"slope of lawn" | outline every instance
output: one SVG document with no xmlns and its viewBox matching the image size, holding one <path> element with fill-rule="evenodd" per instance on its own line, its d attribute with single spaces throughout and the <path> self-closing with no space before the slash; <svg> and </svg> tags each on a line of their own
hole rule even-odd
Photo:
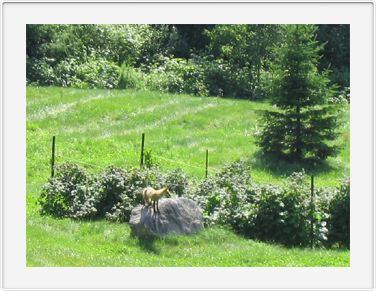
<svg viewBox="0 0 376 291">
<path fill-rule="evenodd" d="M 154 266 L 159 264 L 173 266 L 181 265 L 226 266 L 237 265 L 248 266 L 349 265 L 349 251 L 330 251 L 289 249 L 252 241 L 234 235 L 228 230 L 208 229 L 196 236 L 158 240 L 149 245 L 130 237 L 128 226 L 109 223 L 105 221 L 89 222 L 77 222 L 40 217 L 36 203 L 42 186 L 50 176 L 51 136 L 56 135 L 56 163 L 73 161 L 96 173 L 111 164 L 124 167 L 138 167 L 140 158 L 141 133 L 146 133 L 145 150 L 151 150 L 153 160 L 163 170 L 181 168 L 193 178 L 202 179 L 205 174 L 205 150 L 209 150 L 209 174 L 213 174 L 226 164 L 239 158 L 248 159 L 252 166 L 252 178 L 261 183 L 280 183 L 294 170 L 301 169 L 295 165 L 288 165 L 282 161 L 269 164 L 258 158 L 258 149 L 255 143 L 256 135 L 260 129 L 257 120 L 262 111 L 272 107 L 266 102 L 167 94 L 152 92 L 124 90 L 91 90 L 56 88 L 39 88 L 27 87 L 27 261 L 29 266 L 60 266 L 125 265 Z M 339 112 L 342 120 L 338 142 L 343 148 L 337 157 L 329 159 L 327 164 L 313 171 L 318 186 L 337 186 L 342 176 L 349 174 L 349 129 L 348 106 L 344 105 Z M 221 253 L 221 261 L 209 259 L 230 248 L 231 251 Z"/>
</svg>

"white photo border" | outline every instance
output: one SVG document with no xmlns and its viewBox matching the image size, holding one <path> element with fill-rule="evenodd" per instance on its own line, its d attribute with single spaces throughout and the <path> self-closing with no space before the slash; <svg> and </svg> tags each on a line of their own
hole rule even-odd
<svg viewBox="0 0 376 291">
<path fill-rule="evenodd" d="M 2 115 L 1 124 L 1 205 L 2 209 L 1 226 L 1 287 L 5 290 L 40 290 L 44 289 L 53 290 L 117 290 L 122 289 L 145 290 L 244 290 L 252 289 L 267 290 L 370 290 L 374 289 L 375 240 L 374 221 L 375 216 L 374 185 L 374 91 L 374 1 L 368 1 L 309 1 L 305 2 L 291 1 L 231 1 L 184 1 L 180 2 L 164 1 L 91 1 L 74 2 L 70 1 L 2 1 L 1 100 Z M 346 268 L 251 268 L 109 268 L 36 268 L 26 267 L 26 69 L 25 49 L 26 37 L 26 25 L 35 23 L 51 24 L 64 23 L 150 23 L 191 24 L 230 23 L 276 23 L 350 24 L 351 54 L 351 104 L 350 108 L 351 172 L 351 236 L 350 267 Z"/>
</svg>

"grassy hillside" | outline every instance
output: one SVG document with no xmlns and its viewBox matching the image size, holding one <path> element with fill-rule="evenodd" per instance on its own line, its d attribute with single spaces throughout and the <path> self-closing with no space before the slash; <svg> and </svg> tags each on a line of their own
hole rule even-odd
<svg viewBox="0 0 376 291">
<path fill-rule="evenodd" d="M 175 95 L 149 92 L 114 90 L 87 90 L 56 88 L 37 88 L 27 87 L 27 261 L 29 266 L 108 265 L 193 265 L 211 266 L 216 265 L 272 266 L 309 265 L 349 265 L 349 251 L 318 251 L 287 249 L 258 243 L 236 236 L 226 230 L 208 229 L 198 236 L 160 240 L 148 245 L 129 237 L 129 226 L 112 224 L 104 221 L 90 222 L 77 222 L 40 217 L 35 203 L 42 186 L 50 175 L 51 138 L 54 134 L 57 139 L 57 163 L 76 161 L 96 173 L 109 164 L 126 167 L 139 165 L 141 133 L 146 132 L 146 150 L 152 150 L 152 157 L 160 166 L 163 171 L 179 167 L 198 180 L 204 177 L 205 151 L 209 149 L 210 175 L 227 163 L 239 158 L 248 158 L 252 166 L 252 178 L 261 183 L 279 183 L 294 170 L 300 169 L 298 165 L 288 165 L 282 162 L 270 164 L 257 158 L 258 149 L 255 143 L 255 136 L 259 130 L 257 119 L 261 111 L 272 107 L 266 102 L 253 102 L 242 100 Z M 317 185 L 337 186 L 342 176 L 349 173 L 349 129 L 348 108 L 344 107 L 340 112 L 343 122 L 338 142 L 344 147 L 338 157 L 330 159 L 327 165 L 315 170 Z M 223 259 L 217 260 L 210 259 L 219 255 Z M 248 255 L 256 252 L 258 256 Z M 181 259 L 189 254 L 189 258 Z"/>
<path fill-rule="evenodd" d="M 27 88 L 27 139 L 28 160 L 33 174 L 40 175 L 48 171 L 50 155 L 51 135 L 57 135 L 57 163 L 73 160 L 85 164 L 91 164 L 92 170 L 111 164 L 122 166 L 139 166 L 141 133 L 146 132 L 146 149 L 152 150 L 152 156 L 163 169 L 180 167 L 188 173 L 199 178 L 204 177 L 205 150 L 208 149 L 211 171 L 218 169 L 227 163 L 239 158 L 249 158 L 253 166 L 252 177 L 259 182 L 278 182 L 280 178 L 290 174 L 292 170 L 300 168 L 296 165 L 287 165 L 281 161 L 269 167 L 264 161 L 258 159 L 256 154 L 258 150 L 255 144 L 255 136 L 260 129 L 257 120 L 261 111 L 271 107 L 267 102 L 252 102 L 243 100 L 197 97 L 146 92 L 111 90 L 86 90 L 55 88 Z M 344 108 L 340 113 L 343 121 L 342 134 L 338 142 L 342 145 L 343 149 L 338 157 L 329 159 L 327 166 L 316 169 L 317 182 L 323 185 L 336 185 L 341 177 L 349 172 L 349 137 L 348 108 Z"/>
</svg>

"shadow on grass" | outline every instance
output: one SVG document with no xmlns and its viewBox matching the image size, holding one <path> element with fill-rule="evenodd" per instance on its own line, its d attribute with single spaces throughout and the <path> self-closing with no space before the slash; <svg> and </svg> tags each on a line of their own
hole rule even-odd
<svg viewBox="0 0 376 291">
<path fill-rule="evenodd" d="M 172 236 L 173 237 L 168 237 L 162 238 L 162 239 L 166 245 L 171 246 L 176 246 L 180 243 L 179 242 L 177 238 Z"/>
<path fill-rule="evenodd" d="M 159 250 L 156 248 L 155 243 L 158 239 L 157 237 L 153 236 L 145 236 L 147 235 L 142 236 L 136 235 L 132 230 L 130 234 L 133 238 L 137 239 L 138 244 L 141 249 L 146 252 L 155 254 L 159 254 Z"/>
<path fill-rule="evenodd" d="M 138 243 L 141 249 L 149 253 L 158 254 L 159 254 L 159 250 L 156 248 L 155 244 L 156 238 L 154 237 L 139 237 L 138 239 Z"/>
<path fill-rule="evenodd" d="M 158 241 L 162 241 L 167 245 L 172 246 L 176 246 L 179 244 L 179 240 L 175 237 L 173 236 L 169 237 L 165 237 L 147 236 L 146 235 L 142 236 L 137 235 L 132 232 L 131 233 L 131 237 L 136 238 L 139 246 L 143 251 L 150 253 L 157 254 L 157 256 L 160 252 L 160 250 L 156 247 L 155 243 Z"/>
<path fill-rule="evenodd" d="M 289 160 L 286 158 L 281 158 L 271 154 L 265 154 L 261 151 L 257 151 L 254 155 L 251 160 L 251 164 L 252 168 L 268 172 L 276 176 L 284 177 L 286 176 L 290 176 L 292 173 L 304 170 L 308 175 L 315 175 L 328 173 L 334 169 L 327 161 L 319 162 L 314 161 L 311 159 L 307 159 L 302 162 L 296 162 Z"/>
</svg>

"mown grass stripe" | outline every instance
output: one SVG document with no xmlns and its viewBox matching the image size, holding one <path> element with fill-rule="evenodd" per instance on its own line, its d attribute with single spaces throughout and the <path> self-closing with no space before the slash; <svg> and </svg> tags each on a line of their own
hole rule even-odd
<svg viewBox="0 0 376 291">
<path fill-rule="evenodd" d="M 218 105 L 211 103 L 205 105 L 198 108 L 193 109 L 189 109 L 172 114 L 168 116 L 163 117 L 160 119 L 151 124 L 150 123 L 145 125 L 139 126 L 137 126 L 131 129 L 126 130 L 119 132 L 107 132 L 95 138 L 98 139 L 104 139 L 116 136 L 124 136 L 133 133 L 150 130 L 163 126 L 169 123 L 170 122 L 189 114 L 198 113 L 204 111 L 209 108 L 213 107 Z"/>
<path fill-rule="evenodd" d="M 78 101 L 74 101 L 69 103 L 61 103 L 57 105 L 49 106 L 41 108 L 40 110 L 32 113 L 28 114 L 27 118 L 32 121 L 35 120 L 42 120 L 46 118 L 51 117 L 55 118 L 60 114 L 62 114 L 68 111 L 74 107 L 78 105 L 83 105 L 92 101 L 101 99 L 105 98 L 109 96 L 109 94 L 100 94 L 98 95 L 89 97 L 82 99 Z"/>
<path fill-rule="evenodd" d="M 131 120 L 136 118 L 141 115 L 144 115 L 148 113 L 155 113 L 156 111 L 170 108 L 171 106 L 179 103 L 179 99 L 173 99 L 161 104 L 156 104 L 139 109 L 133 110 L 133 108 L 128 108 L 129 117 L 125 120 L 112 120 L 112 116 L 111 113 L 107 114 L 103 116 L 98 120 L 91 120 L 83 124 L 82 123 L 75 126 L 74 125 L 68 128 L 63 128 L 62 132 L 69 134 L 84 133 L 89 132 L 94 135 L 96 130 L 106 130 L 106 129 L 118 126 L 122 126 Z M 125 111 L 123 114 L 125 115 Z"/>
</svg>

